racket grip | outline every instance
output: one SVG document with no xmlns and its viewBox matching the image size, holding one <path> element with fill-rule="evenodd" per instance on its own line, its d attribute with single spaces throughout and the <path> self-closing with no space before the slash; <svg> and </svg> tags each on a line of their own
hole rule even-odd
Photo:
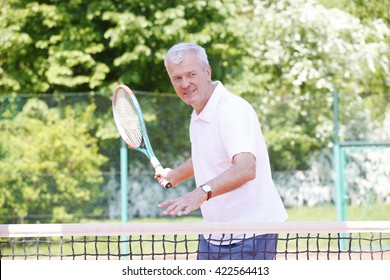
<svg viewBox="0 0 390 280">
<path fill-rule="evenodd" d="M 164 179 L 163 178 L 162 183 L 165 189 L 168 189 L 172 187 L 172 185 L 168 180 Z"/>
<path fill-rule="evenodd" d="M 167 180 L 163 178 L 162 179 L 162 180 L 160 184 L 162 184 L 162 186 L 166 189 L 168 189 L 172 187 L 172 184 Z M 156 171 L 164 168 L 161 166 L 159 166 L 155 168 Z"/>
<path fill-rule="evenodd" d="M 152 157 L 151 160 L 151 162 L 154 167 L 155 171 L 162 170 L 163 168 L 160 163 L 157 159 L 158 158 Z M 162 186 L 166 189 L 168 189 L 172 187 L 172 184 L 167 180 L 163 178 L 162 179 L 162 183 L 161 181 Z"/>
</svg>

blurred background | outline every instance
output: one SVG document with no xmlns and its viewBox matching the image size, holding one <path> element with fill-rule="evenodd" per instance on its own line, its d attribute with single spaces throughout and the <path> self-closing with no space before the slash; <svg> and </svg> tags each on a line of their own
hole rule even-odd
<svg viewBox="0 0 390 280">
<path fill-rule="evenodd" d="M 113 89 L 120 84 L 126 84 L 134 90 L 142 107 L 150 139 L 156 154 L 164 166 L 173 168 L 189 156 L 190 148 L 188 133 L 189 118 L 192 110 L 180 101 L 174 92 L 163 64 L 165 53 L 173 45 L 182 41 L 196 42 L 206 48 L 213 71 L 213 79 L 222 81 L 228 89 L 248 100 L 257 112 L 268 147 L 275 182 L 292 220 L 336 220 L 338 190 L 343 185 L 342 199 L 348 208 L 344 218 L 350 220 L 389 220 L 390 202 L 390 25 L 390 12 L 387 0 L 340 0 L 336 1 L 314 0 L 190 0 L 186 1 L 118 0 L 57 0 L 37 1 L 9 0 L 0 2 L 0 223 L 58 223 L 100 221 L 119 221 L 123 212 L 121 201 L 121 142 L 112 117 L 111 98 Z M 153 179 L 154 172 L 146 158 L 137 151 L 128 150 L 128 203 L 126 211 L 129 219 L 161 218 L 161 210 L 155 206 L 161 201 L 184 193 L 195 186 L 191 180 L 172 190 L 164 190 Z M 342 157 L 337 157 L 335 147 L 342 147 Z M 201 213 L 196 212 L 190 215 L 197 219 Z"/>
</svg>

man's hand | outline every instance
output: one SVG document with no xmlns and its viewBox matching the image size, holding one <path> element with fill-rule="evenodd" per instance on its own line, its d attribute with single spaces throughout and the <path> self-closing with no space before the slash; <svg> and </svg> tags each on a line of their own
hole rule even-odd
<svg viewBox="0 0 390 280">
<path fill-rule="evenodd" d="M 192 163 L 192 159 L 190 158 L 183 163 L 178 167 L 174 169 L 168 168 L 160 169 L 156 170 L 155 176 L 154 176 L 161 186 L 163 186 L 163 179 L 167 180 L 168 181 L 173 185 L 171 186 L 176 186 L 181 182 L 192 177 L 193 177 L 194 173 Z"/>
<path fill-rule="evenodd" d="M 166 208 L 163 214 L 164 216 L 169 215 L 174 216 L 180 214 L 187 215 L 194 211 L 198 209 L 201 205 L 207 198 L 207 194 L 200 188 L 196 188 L 195 190 L 191 191 L 180 197 L 170 200 L 161 203 L 156 206 L 162 208 Z"/>
<path fill-rule="evenodd" d="M 171 186 L 176 186 L 176 183 L 171 181 L 169 175 L 169 173 L 173 170 L 169 168 L 163 168 L 165 169 L 160 168 L 162 169 L 157 169 L 155 173 L 154 177 L 159 183 L 162 187 L 165 187 L 164 184 L 167 180 L 168 181 L 173 185 Z"/>
</svg>

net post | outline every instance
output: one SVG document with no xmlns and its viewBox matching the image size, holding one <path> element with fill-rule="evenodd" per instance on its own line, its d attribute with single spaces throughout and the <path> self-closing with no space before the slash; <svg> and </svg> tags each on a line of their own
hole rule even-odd
<svg viewBox="0 0 390 280">
<path fill-rule="evenodd" d="M 335 177 L 336 201 L 336 215 L 337 221 L 343 221 L 342 208 L 342 203 L 341 182 L 340 154 L 341 154 L 340 147 L 339 138 L 339 134 L 338 103 L 338 91 L 336 88 L 333 92 L 333 104 L 334 126 L 334 147 L 333 145 L 334 160 L 333 164 L 334 164 Z"/>
<path fill-rule="evenodd" d="M 339 123 L 338 100 L 338 91 L 336 88 L 333 92 L 333 103 L 334 125 L 334 145 L 333 149 L 334 155 L 335 186 L 336 190 L 336 215 L 337 221 L 346 221 L 346 203 L 345 182 L 344 173 L 343 171 L 345 163 L 345 151 L 341 148 L 339 138 Z M 346 245 L 345 234 L 341 233 L 340 248 L 343 252 L 347 247 Z"/>
<path fill-rule="evenodd" d="M 345 174 L 346 156 L 345 149 L 341 147 L 340 148 L 340 165 L 339 163 L 340 170 L 339 175 L 340 173 L 340 184 L 339 188 L 340 188 L 339 192 L 340 200 L 340 210 L 339 208 L 340 216 L 340 221 L 346 221 L 347 217 L 347 204 L 348 199 L 346 191 L 346 181 Z"/>
</svg>

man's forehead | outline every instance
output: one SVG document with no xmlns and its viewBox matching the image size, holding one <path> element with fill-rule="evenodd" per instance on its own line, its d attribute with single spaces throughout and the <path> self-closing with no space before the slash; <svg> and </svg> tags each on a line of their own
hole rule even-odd
<svg viewBox="0 0 390 280">
<path fill-rule="evenodd" d="M 187 55 L 179 64 L 170 63 L 167 65 L 167 69 L 170 75 L 182 75 L 197 71 L 200 69 L 200 64 L 195 55 L 193 56 Z"/>
</svg>

